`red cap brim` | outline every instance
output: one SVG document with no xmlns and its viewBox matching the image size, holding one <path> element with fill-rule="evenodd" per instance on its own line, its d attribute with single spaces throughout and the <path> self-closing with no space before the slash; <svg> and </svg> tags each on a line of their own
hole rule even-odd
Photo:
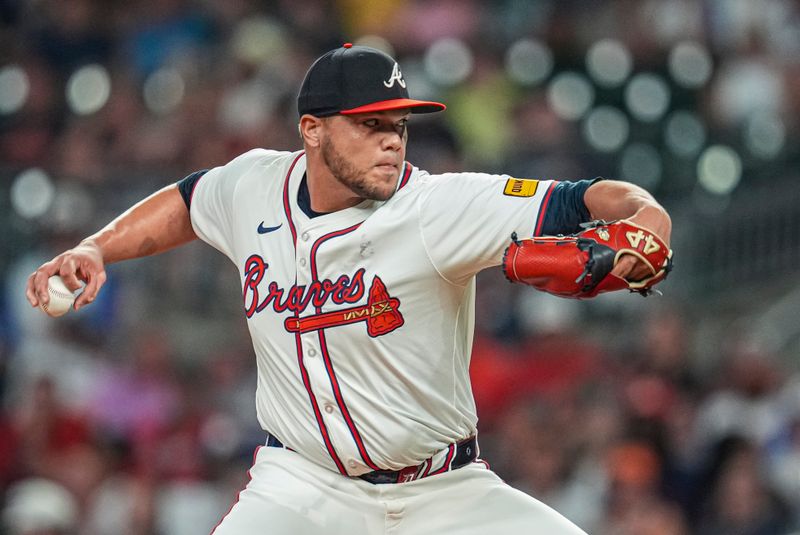
<svg viewBox="0 0 800 535">
<path fill-rule="evenodd" d="M 376 102 L 350 109 L 338 112 L 345 115 L 361 113 L 366 113 L 380 111 L 386 111 L 406 108 L 410 108 L 413 113 L 430 113 L 442 111 L 446 109 L 445 105 L 441 103 L 429 101 L 423 101 L 411 99 L 394 99 Z"/>
</svg>

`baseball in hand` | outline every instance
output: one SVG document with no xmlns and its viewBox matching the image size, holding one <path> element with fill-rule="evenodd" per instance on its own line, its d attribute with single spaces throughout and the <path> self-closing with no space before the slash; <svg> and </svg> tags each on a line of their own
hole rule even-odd
<svg viewBox="0 0 800 535">
<path fill-rule="evenodd" d="M 58 317 L 67 313 L 72 306 L 75 300 L 75 295 L 68 289 L 60 276 L 55 275 L 48 278 L 48 286 L 49 302 L 46 304 L 40 302 L 40 307 L 44 312 L 53 317 Z"/>
</svg>

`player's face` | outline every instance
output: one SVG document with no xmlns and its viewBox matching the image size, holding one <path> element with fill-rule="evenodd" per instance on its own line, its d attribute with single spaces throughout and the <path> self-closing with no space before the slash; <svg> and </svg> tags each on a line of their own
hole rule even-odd
<svg viewBox="0 0 800 535">
<path fill-rule="evenodd" d="M 407 122 L 410 114 L 408 110 L 400 110 L 350 115 L 339 115 L 328 118 L 325 125 L 326 135 L 320 139 L 320 148 L 324 163 L 335 178 L 361 198 L 376 200 L 387 200 L 394 194 L 405 157 L 407 137 Z"/>
</svg>

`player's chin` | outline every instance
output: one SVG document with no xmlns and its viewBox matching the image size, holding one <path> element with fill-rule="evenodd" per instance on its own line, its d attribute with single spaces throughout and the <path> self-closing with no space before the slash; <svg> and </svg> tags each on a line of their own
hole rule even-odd
<svg viewBox="0 0 800 535">
<path fill-rule="evenodd" d="M 358 191 L 361 197 L 378 201 L 385 201 L 392 197 L 396 190 L 396 181 L 383 181 L 371 180 Z"/>
<path fill-rule="evenodd" d="M 399 172 L 397 168 L 393 166 L 377 166 L 372 169 L 368 182 L 373 193 L 372 198 L 378 200 L 385 200 L 392 196 L 396 189 L 399 176 Z"/>
<path fill-rule="evenodd" d="M 362 194 L 362 197 L 377 201 L 385 201 L 389 199 L 394 195 L 395 191 L 394 187 L 387 187 L 372 187 L 366 192 Z"/>
</svg>

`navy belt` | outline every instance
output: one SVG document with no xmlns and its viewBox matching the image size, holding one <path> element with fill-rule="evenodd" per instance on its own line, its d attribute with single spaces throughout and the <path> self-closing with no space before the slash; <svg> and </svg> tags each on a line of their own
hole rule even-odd
<svg viewBox="0 0 800 535">
<path fill-rule="evenodd" d="M 440 466 L 434 466 L 435 461 L 431 458 L 416 466 L 411 466 L 398 470 L 377 470 L 360 475 L 359 478 L 373 484 L 393 484 L 407 482 L 464 467 L 477 459 L 478 453 L 477 438 L 473 436 L 462 441 L 452 444 L 448 447 Z M 271 434 L 267 433 L 266 446 L 271 447 L 285 448 L 281 441 Z"/>
</svg>

